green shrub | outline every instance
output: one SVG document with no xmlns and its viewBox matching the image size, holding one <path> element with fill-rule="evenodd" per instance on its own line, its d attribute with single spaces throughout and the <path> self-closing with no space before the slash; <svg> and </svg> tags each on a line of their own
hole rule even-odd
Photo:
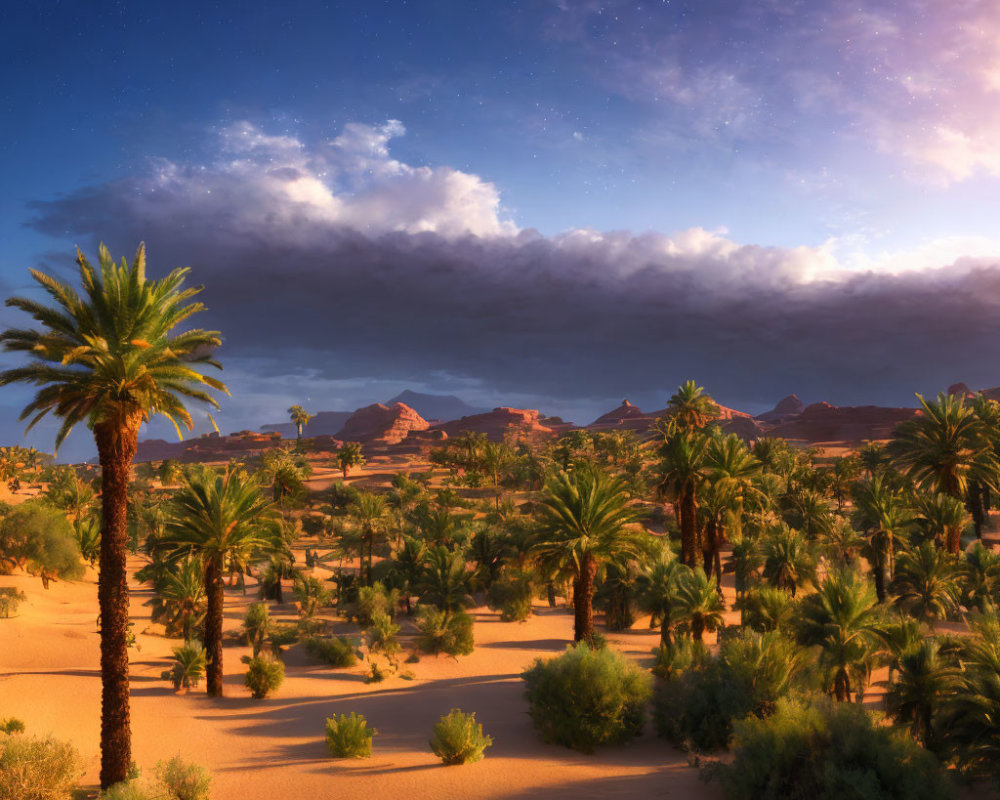
<svg viewBox="0 0 1000 800">
<path fill-rule="evenodd" d="M 84 575 L 84 566 L 72 526 L 60 511 L 40 501 L 33 500 L 15 507 L 0 521 L 0 554 L 24 564 L 29 572 L 41 577 L 44 589 L 54 579 L 76 580 Z"/>
<path fill-rule="evenodd" d="M 751 714 L 762 717 L 772 712 L 778 700 L 786 696 L 795 685 L 802 665 L 802 654 L 793 643 L 776 632 L 761 634 L 747 630 L 723 642 L 717 657 L 707 655 L 676 678 L 659 687 L 655 696 L 653 718 L 658 733 L 682 749 L 704 752 L 725 748 L 730 737 L 734 721 Z"/>
<path fill-rule="evenodd" d="M 353 617 L 360 627 L 367 628 L 371 623 L 373 618 L 379 614 L 394 617 L 396 607 L 399 601 L 399 590 L 387 590 L 382 582 L 377 581 L 371 586 L 361 586 L 358 590 L 358 597 L 348 618 Z"/>
<path fill-rule="evenodd" d="M 271 644 L 276 653 L 280 654 L 282 648 L 290 646 L 300 640 L 301 634 L 297 625 L 274 625 L 270 631 Z"/>
<path fill-rule="evenodd" d="M 368 728 L 366 717 L 353 712 L 349 715 L 341 714 L 326 720 L 326 741 L 331 756 L 337 758 L 367 758 L 372 756 L 372 739 L 378 734 L 377 730 Z"/>
<path fill-rule="evenodd" d="M 309 637 L 304 640 L 305 649 L 311 656 L 326 663 L 335 668 L 341 668 L 354 666 L 358 660 L 355 643 L 345 637 L 334 636 L 330 638 L 320 637 Z"/>
<path fill-rule="evenodd" d="M 711 656 L 708 648 L 703 642 L 699 642 L 686 637 L 682 637 L 674 640 L 670 645 L 661 644 L 654 652 L 655 661 L 652 669 L 653 674 L 668 681 L 678 678 L 687 671 L 704 663 Z"/>
<path fill-rule="evenodd" d="M 417 626 L 419 634 L 417 644 L 420 650 L 432 654 L 445 653 L 454 657 L 470 654 L 474 650 L 473 627 L 473 618 L 465 612 L 455 612 L 450 615 L 431 606 L 424 606 L 418 612 Z"/>
<path fill-rule="evenodd" d="M 25 725 L 22 720 L 15 718 L 6 718 L 4 719 L 0 719 L 0 733 L 8 734 L 9 735 L 21 733 L 25 732 Z"/>
<path fill-rule="evenodd" d="M 394 623 L 388 615 L 382 614 L 376 614 L 364 634 L 370 653 L 380 653 L 391 659 L 400 651 L 401 646 L 396 637 L 400 630 L 400 626 Z"/>
<path fill-rule="evenodd" d="M 243 623 L 243 629 L 247 644 L 252 647 L 254 657 L 258 656 L 273 628 L 273 624 L 267 604 L 262 602 L 254 602 L 249 605 Z"/>
<path fill-rule="evenodd" d="M 163 791 L 163 795 L 170 800 L 210 800 L 210 791 L 211 777 L 206 769 L 196 764 L 184 762 L 178 755 L 168 761 L 158 763 L 156 769 L 157 780 Z"/>
<path fill-rule="evenodd" d="M 7 618 L 16 613 L 19 606 L 26 598 L 26 594 L 15 587 L 0 587 L 0 618 Z"/>
<path fill-rule="evenodd" d="M 282 662 L 272 657 L 266 656 L 256 656 L 250 660 L 248 670 L 245 676 L 245 685 L 251 692 L 252 697 L 256 699 L 262 699 L 280 687 L 285 677 L 285 668 Z"/>
<path fill-rule="evenodd" d="M 507 575 L 492 584 L 487 593 L 487 605 L 492 610 L 499 611 L 501 621 L 508 622 L 527 620 L 531 616 L 532 610 L 533 589 L 530 576 L 524 573 L 517 573 L 512 575 Z"/>
<path fill-rule="evenodd" d="M 599 745 L 624 743 L 641 732 L 645 719 L 645 708 L 652 692 L 650 676 L 622 655 L 612 650 L 594 650 L 583 644 L 567 647 L 565 654 L 546 660 L 538 659 L 522 676 L 526 684 L 530 718 L 543 739 L 588 753 Z"/>
<path fill-rule="evenodd" d="M 752 716 L 736 723 L 732 742 L 733 762 L 714 764 L 707 772 L 720 780 L 727 800 L 839 800 L 843 798 L 877 798 L 881 800 L 942 800 L 953 795 L 953 786 L 940 762 L 903 733 L 881 724 L 880 719 L 861 706 L 851 703 L 834 703 L 825 697 L 809 701 L 785 699 L 778 702 L 775 713 L 765 720 Z"/>
<path fill-rule="evenodd" d="M 171 680 L 175 691 L 184 688 L 196 688 L 206 672 L 206 654 L 201 642 L 189 641 L 182 645 L 172 649 L 174 664 L 170 669 L 163 672 L 161 678 Z"/>
<path fill-rule="evenodd" d="M 383 682 L 390 674 L 374 660 L 370 660 L 368 673 L 365 677 L 365 682 L 369 684 Z"/>
<path fill-rule="evenodd" d="M 160 800 L 159 794 L 155 788 L 148 786 L 145 782 L 137 780 L 131 780 L 116 784 L 99 795 L 99 800 Z"/>
<path fill-rule="evenodd" d="M 458 709 L 452 709 L 448 714 L 441 717 L 434 727 L 430 745 L 433 752 L 447 765 L 453 765 L 476 762 L 482 759 L 486 748 L 493 745 L 492 737 L 483 734 L 482 725 L 476 723 L 475 714 L 466 714 Z"/>
<path fill-rule="evenodd" d="M 69 800 L 75 783 L 82 770 L 77 752 L 70 744 L 50 738 L 40 738 L 17 736 L 2 736 L 0 740 L 0 800 Z"/>
</svg>

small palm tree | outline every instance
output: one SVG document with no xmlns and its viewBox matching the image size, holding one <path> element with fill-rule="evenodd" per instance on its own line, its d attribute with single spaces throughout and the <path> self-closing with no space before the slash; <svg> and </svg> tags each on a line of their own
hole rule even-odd
<svg viewBox="0 0 1000 800">
<path fill-rule="evenodd" d="M 579 641 L 592 637 L 594 631 L 593 618 L 594 582 L 599 566 L 610 558 L 634 552 L 634 547 L 627 528 L 639 518 L 639 511 L 630 505 L 625 483 L 596 467 L 581 467 L 569 473 L 560 472 L 548 481 L 545 495 L 540 505 L 540 534 L 534 550 L 540 557 L 560 561 L 570 566 L 574 576 L 574 640 Z"/>
<path fill-rule="evenodd" d="M 706 394 L 703 387 L 698 387 L 694 380 L 688 380 L 681 385 L 670 399 L 667 406 L 671 420 L 680 428 L 689 430 L 697 428 L 703 428 L 720 414 L 719 408 L 710 395 Z"/>
<path fill-rule="evenodd" d="M 360 467 L 366 462 L 362 452 L 361 444 L 357 442 L 345 442 L 340 448 L 337 453 L 337 461 L 345 480 L 348 476 L 349 470 L 354 467 Z"/>
<path fill-rule="evenodd" d="M 714 578 L 708 578 L 703 571 L 695 569 L 685 573 L 678 583 L 676 596 L 679 616 L 682 627 L 689 631 L 694 641 L 701 642 L 705 631 L 716 632 L 723 624 L 722 612 L 725 607 L 716 587 Z"/>
<path fill-rule="evenodd" d="M 434 605 L 448 616 L 475 604 L 470 593 L 471 575 L 466 568 L 466 562 L 462 552 L 452 551 L 441 545 L 428 550 L 423 573 L 417 583 L 421 604 Z"/>
<path fill-rule="evenodd" d="M 288 411 L 292 423 L 296 426 L 297 440 L 301 441 L 303 429 L 313 417 L 301 406 L 296 404 L 289 408 Z"/>
<path fill-rule="evenodd" d="M 808 542 L 802 534 L 784 525 L 777 525 L 762 542 L 763 564 L 763 576 L 776 587 L 787 590 L 794 597 L 799 586 L 812 579 L 815 573 L 815 562 Z"/>
<path fill-rule="evenodd" d="M 971 516 L 966 509 L 963 501 L 943 493 L 920 492 L 914 497 L 915 523 L 925 536 L 933 540 L 952 554 L 957 555 L 961 548 L 961 535 L 971 520 Z"/>
<path fill-rule="evenodd" d="M 985 547 L 981 541 L 977 541 L 965 554 L 965 562 L 962 566 L 964 605 L 984 611 L 991 605 L 995 605 L 1000 599 L 1000 553 Z"/>
<path fill-rule="evenodd" d="M 252 649 L 254 658 L 259 655 L 268 637 L 272 632 L 274 627 L 267 604 L 260 602 L 250 603 L 245 616 L 243 626 L 244 637 Z"/>
<path fill-rule="evenodd" d="M 186 641 L 185 644 L 172 649 L 173 666 L 162 674 L 162 678 L 171 680 L 175 690 L 196 688 L 205 675 L 206 667 L 206 653 L 200 642 L 194 641 Z"/>
<path fill-rule="evenodd" d="M 819 651 L 819 662 L 826 675 L 827 688 L 838 702 L 849 701 L 854 688 L 862 688 L 870 673 L 869 666 L 874 655 L 881 649 L 880 618 L 876 595 L 871 585 L 856 571 L 834 570 L 821 582 L 816 593 L 807 596 L 799 602 L 798 638 L 801 645 L 818 647 Z"/>
<path fill-rule="evenodd" d="M 164 573 L 154 587 L 156 594 L 152 601 L 152 622 L 164 622 L 167 636 L 180 636 L 186 640 L 190 640 L 196 628 L 202 624 L 206 610 L 206 599 L 204 587 L 203 565 L 199 559 L 188 557 L 176 564 L 171 570 Z"/>
<path fill-rule="evenodd" d="M 371 583 L 374 548 L 377 540 L 384 537 L 386 525 L 389 519 L 388 508 L 385 495 L 368 492 L 359 492 L 348 508 L 349 514 L 358 526 L 359 541 L 361 549 L 360 574 L 363 581 L 367 584 Z"/>
<path fill-rule="evenodd" d="M 205 625 L 205 644 L 208 658 L 207 689 L 210 696 L 221 696 L 223 691 L 222 630 L 224 597 L 223 576 L 226 559 L 232 555 L 255 550 L 267 551 L 276 548 L 276 527 L 270 504 L 263 497 L 257 484 L 241 469 L 229 468 L 223 476 L 208 469 L 190 472 L 182 488 L 175 494 L 163 544 L 173 547 L 178 554 L 192 553 L 202 561 L 207 605 Z"/>
<path fill-rule="evenodd" d="M 677 600 L 678 583 L 690 570 L 678 560 L 668 548 L 664 548 L 659 557 L 647 565 L 638 577 L 638 603 L 643 610 L 650 613 L 654 622 L 658 620 L 660 625 L 661 645 L 672 646 L 672 631 L 680 620 L 680 611 Z"/>
<path fill-rule="evenodd" d="M 930 542 L 924 542 L 914 550 L 903 554 L 898 561 L 897 572 L 891 588 L 897 596 L 896 603 L 907 612 L 932 624 L 937 620 L 944 619 L 957 608 L 959 588 L 956 578 L 958 566 L 954 558 L 938 549 Z"/>
<path fill-rule="evenodd" d="M 206 388 L 226 392 L 224 384 L 199 372 L 202 366 L 220 366 L 211 355 L 221 343 L 218 333 L 189 328 L 180 333 L 172 333 L 204 306 L 190 301 L 200 290 L 182 288 L 188 269 L 177 269 L 161 280 L 147 280 L 145 246 L 140 244 L 133 262 L 116 265 L 103 244 L 99 247 L 99 269 L 95 270 L 81 252 L 76 251 L 83 296 L 70 285 L 34 269 L 31 275 L 56 303 L 50 306 L 31 299 L 9 298 L 6 304 L 27 312 L 42 326 L 42 330 L 9 329 L 0 334 L 4 350 L 25 353 L 32 363 L 0 373 L 0 386 L 22 381 L 40 387 L 19 418 L 30 419 L 29 428 L 51 413 L 63 420 L 55 439 L 57 448 L 76 425 L 85 422 L 94 433 L 102 474 L 101 552 L 98 589 L 101 624 L 102 703 L 100 784 L 103 789 L 127 779 L 132 762 L 129 718 L 127 553 L 128 549 L 127 493 L 140 425 L 158 413 L 191 430 L 193 422 L 183 402 L 190 400 L 218 405 Z"/>
<path fill-rule="evenodd" d="M 901 654 L 896 663 L 896 677 L 890 684 L 884 697 L 884 703 L 889 716 L 896 721 L 908 725 L 915 739 L 932 751 L 936 749 L 935 729 L 936 718 L 947 697 L 958 689 L 960 673 L 955 664 L 941 652 L 940 642 L 935 639 L 923 639 L 917 645 Z"/>
</svg>

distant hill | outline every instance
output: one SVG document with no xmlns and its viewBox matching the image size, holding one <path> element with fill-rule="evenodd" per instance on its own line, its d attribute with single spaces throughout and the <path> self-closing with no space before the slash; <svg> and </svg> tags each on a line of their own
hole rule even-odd
<svg viewBox="0 0 1000 800">
<path fill-rule="evenodd" d="M 454 395 L 443 395 L 425 394 L 406 390 L 384 403 L 389 406 L 395 403 L 402 403 L 414 410 L 425 420 L 433 420 L 450 421 L 459 419 L 464 416 L 470 416 L 488 412 L 490 409 L 474 407 Z"/>
</svg>

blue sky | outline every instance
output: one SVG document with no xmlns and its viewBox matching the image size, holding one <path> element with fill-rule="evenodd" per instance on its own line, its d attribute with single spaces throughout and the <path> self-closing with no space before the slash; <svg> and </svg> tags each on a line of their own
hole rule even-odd
<svg viewBox="0 0 1000 800">
<path fill-rule="evenodd" d="M 222 355 L 235 393 L 220 418 L 224 427 L 257 427 L 303 398 L 317 410 L 355 407 L 409 387 L 460 393 L 477 403 L 518 402 L 585 421 L 625 394 L 659 408 L 670 388 L 691 375 L 730 404 L 759 410 L 791 390 L 817 401 L 903 403 L 952 379 L 1000 385 L 1000 370 L 973 353 L 996 345 L 997 190 L 1000 173 L 1000 9 L 986 0 L 881 2 L 590 2 L 176 3 L 13 2 L 1 6 L 0 283 L 8 292 L 25 290 L 28 265 L 65 269 L 75 243 L 91 253 L 100 239 L 122 256 L 146 239 L 154 272 L 189 263 L 212 308 L 205 320 L 227 335 Z M 22 397 L 8 389 L 0 405 L 13 407 Z"/>
</svg>

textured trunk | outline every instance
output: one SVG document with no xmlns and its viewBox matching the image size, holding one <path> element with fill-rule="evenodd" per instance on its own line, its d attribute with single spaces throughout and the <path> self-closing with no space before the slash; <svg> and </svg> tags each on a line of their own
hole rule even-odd
<svg viewBox="0 0 1000 800">
<path fill-rule="evenodd" d="M 693 640 L 699 642 L 703 642 L 704 622 L 700 617 L 695 617 L 691 622 L 691 632 Z"/>
<path fill-rule="evenodd" d="M 845 670 L 839 670 L 835 680 L 835 697 L 838 702 L 846 702 L 850 700 L 851 689 L 850 684 L 850 680 Z"/>
<path fill-rule="evenodd" d="M 580 567 L 580 572 L 575 581 L 574 590 L 574 640 L 578 642 L 593 635 L 593 608 L 594 580 L 597 566 L 592 555 L 583 556 Z"/>
<path fill-rule="evenodd" d="M 136 416 L 117 423 L 103 422 L 95 425 L 94 432 L 102 473 L 102 519 L 98 591 L 100 615 L 102 694 L 101 719 L 101 761 L 100 782 L 102 790 L 127 779 L 131 765 L 128 654 L 129 597 L 126 567 L 128 538 L 127 515 L 127 492 L 141 418 Z"/>
<path fill-rule="evenodd" d="M 960 546 L 961 528 L 954 526 L 947 529 L 946 534 L 946 543 L 947 551 L 953 555 L 958 555 L 960 551 Z"/>
<path fill-rule="evenodd" d="M 882 534 L 876 534 L 873 540 L 873 555 L 875 562 L 873 565 L 873 574 L 878 601 L 880 604 L 885 602 L 887 594 L 886 587 L 884 556 L 882 540 Z"/>
<path fill-rule="evenodd" d="M 665 611 L 662 618 L 660 626 L 661 646 L 672 647 L 671 616 L 670 611 Z"/>
<path fill-rule="evenodd" d="M 207 693 L 214 697 L 223 696 L 223 668 L 222 635 L 224 592 L 222 580 L 222 556 L 214 556 L 205 565 L 205 584 L 207 600 L 207 609 L 205 621 L 205 645 L 207 664 L 206 674 L 207 680 Z"/>
<path fill-rule="evenodd" d="M 685 565 L 692 568 L 699 566 L 699 561 L 697 527 L 697 508 L 694 493 L 691 489 L 686 489 L 680 499 L 679 508 L 679 514 L 681 531 L 682 559 Z"/>
</svg>

